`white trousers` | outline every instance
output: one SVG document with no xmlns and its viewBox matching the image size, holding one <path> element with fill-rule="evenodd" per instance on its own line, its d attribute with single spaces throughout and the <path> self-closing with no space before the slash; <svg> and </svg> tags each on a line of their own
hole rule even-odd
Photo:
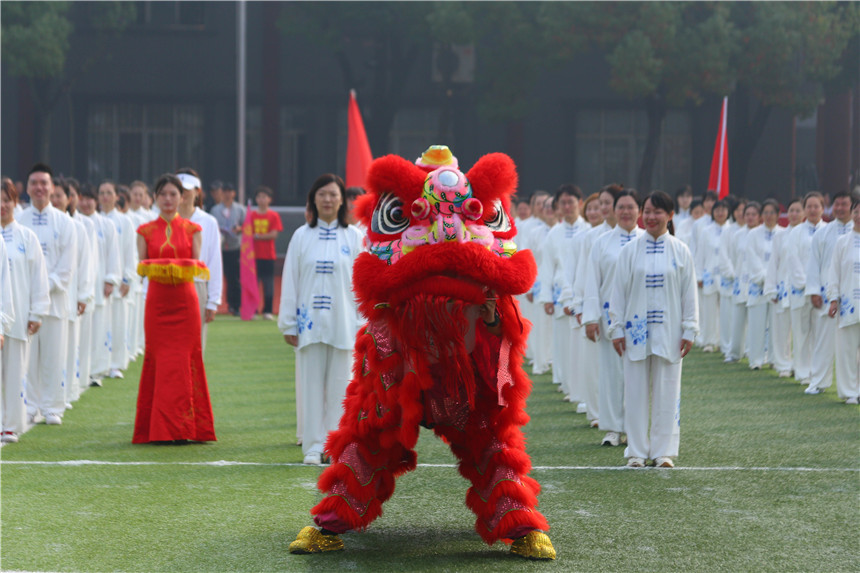
<svg viewBox="0 0 860 573">
<path fill-rule="evenodd" d="M 89 386 L 89 382 L 92 365 L 92 354 L 93 319 L 94 313 L 89 311 L 80 316 L 80 336 L 78 348 L 79 350 L 79 376 L 78 380 L 80 387 L 80 392 L 82 392 Z"/>
<path fill-rule="evenodd" d="M 0 381 L 2 381 L 2 392 L 0 396 L 2 400 L 2 408 L 0 408 L 0 425 L 2 425 L 2 431 L 10 431 L 21 435 L 26 429 L 26 412 L 25 389 L 28 361 L 29 342 L 5 336 L 4 346 L 2 350 L 2 365 L 0 365 Z"/>
<path fill-rule="evenodd" d="M 552 317 L 546 314 L 542 303 L 532 303 L 532 316 L 534 317 L 531 334 L 531 344 L 534 356 L 532 372 L 536 375 L 540 375 L 549 371 L 551 367 L 551 357 Z"/>
<path fill-rule="evenodd" d="M 811 309 L 811 316 L 812 327 L 811 332 L 811 343 L 812 349 L 811 360 L 810 387 L 822 389 L 829 388 L 832 384 L 834 368 L 836 331 L 838 326 L 836 320 L 828 316 L 827 311 L 830 305 L 824 305 L 822 309 Z"/>
<path fill-rule="evenodd" d="M 534 322 L 532 315 L 532 304 L 526 299 L 525 295 L 517 295 L 515 297 L 519 304 L 519 309 L 522 317 L 530 323 Z M 531 333 L 530 331 L 525 351 L 525 357 L 528 362 L 533 361 L 533 349 L 531 343 Z"/>
<path fill-rule="evenodd" d="M 124 298 L 111 298 L 111 348 L 110 369 L 126 370 L 129 361 L 128 348 L 128 319 L 130 306 Z"/>
<path fill-rule="evenodd" d="M 836 374 L 837 392 L 840 398 L 844 399 L 855 398 L 860 398 L 860 322 L 848 326 L 838 328 L 836 334 Z"/>
<path fill-rule="evenodd" d="M 208 329 L 208 325 L 206 322 L 206 308 L 208 300 L 208 283 L 195 281 L 194 283 L 197 294 L 201 319 L 201 332 L 202 354 L 205 354 Z"/>
<path fill-rule="evenodd" d="M 578 326 L 573 331 L 574 337 L 580 341 L 580 359 L 581 366 L 578 370 L 579 378 L 581 382 L 580 391 L 587 406 L 586 416 L 589 421 L 599 420 L 600 404 L 600 384 L 599 380 L 600 372 L 600 360 L 597 345 L 586 337 L 584 327 Z"/>
<path fill-rule="evenodd" d="M 680 396 L 682 361 L 672 363 L 657 355 L 649 355 L 645 360 L 631 361 L 626 354 L 623 359 L 625 403 L 624 423 L 628 441 L 625 457 L 639 457 L 645 459 L 655 459 L 663 456 L 672 457 L 678 455 L 680 432 Z"/>
<path fill-rule="evenodd" d="M 52 414 L 63 415 L 65 408 L 65 374 L 68 331 L 67 320 L 44 316 L 38 332 L 30 338 L 29 361 L 27 375 L 26 390 L 27 412 L 34 416 L 38 411 L 43 415 Z"/>
<path fill-rule="evenodd" d="M 747 307 L 748 319 L 747 339 L 749 348 L 749 364 L 751 368 L 757 367 L 761 368 L 767 363 L 769 314 L 771 304 L 768 302 Z"/>
<path fill-rule="evenodd" d="M 746 303 L 737 304 L 732 302 L 731 335 L 731 340 L 727 357 L 732 359 L 737 360 L 743 357 L 745 348 L 745 340 L 747 317 L 747 308 Z"/>
<path fill-rule="evenodd" d="M 108 300 L 104 305 L 96 306 L 93 313 L 92 325 L 91 366 L 91 375 L 98 377 L 102 377 L 108 373 L 110 366 L 112 343 L 111 329 L 112 317 L 112 305 Z"/>
<path fill-rule="evenodd" d="M 138 352 L 139 336 L 138 337 L 140 314 L 139 316 L 138 293 L 131 291 L 128 296 L 133 302 L 129 307 L 128 314 L 127 346 L 130 360 L 136 357 Z"/>
<path fill-rule="evenodd" d="M 607 340 L 601 334 L 598 344 L 598 349 L 600 362 L 599 381 L 599 425 L 601 430 L 624 433 L 624 381 L 623 360 L 616 352 L 611 341 Z"/>
<path fill-rule="evenodd" d="M 66 376 L 64 386 L 66 404 L 70 404 L 80 398 L 80 356 L 79 354 L 81 326 L 80 316 L 72 321 L 67 321 L 68 332 L 67 335 L 67 343 Z"/>
<path fill-rule="evenodd" d="M 701 294 L 700 290 L 699 306 L 701 318 L 700 326 L 701 324 L 700 338 L 702 342 L 702 346 L 710 345 L 716 347 L 720 345 L 720 310 L 719 293 L 715 292 L 710 294 Z"/>
<path fill-rule="evenodd" d="M 791 322 L 795 379 L 801 382 L 810 378 L 811 373 L 812 341 L 810 335 L 812 327 L 812 321 L 811 314 L 812 308 L 810 303 L 807 300 L 804 305 L 798 309 L 792 308 L 790 312 L 791 316 Z"/>
<path fill-rule="evenodd" d="M 297 352 L 302 355 L 296 364 L 301 366 L 301 371 L 296 371 L 296 377 L 303 381 L 302 401 L 303 405 L 303 454 L 318 453 L 322 454 L 328 433 L 336 429 L 343 412 L 343 403 L 351 372 L 351 351 L 338 349 L 326 344 L 316 343 L 302 347 Z"/>
<path fill-rule="evenodd" d="M 301 368 L 300 359 L 301 355 L 295 348 L 295 369 L 296 373 L 295 380 L 296 421 L 296 436 L 297 442 L 303 442 L 303 425 L 304 421 L 303 417 L 302 388 L 301 379 L 299 375 Z"/>
<path fill-rule="evenodd" d="M 567 384 L 565 391 L 574 405 L 586 401 L 585 375 L 585 366 L 583 360 L 583 355 L 585 351 L 585 347 L 584 340 L 581 334 L 581 329 L 578 325 L 574 317 L 570 326 L 571 328 L 569 338 L 568 352 L 569 356 L 569 375 L 566 380 Z M 556 369 L 553 364 L 553 371 Z"/>
<path fill-rule="evenodd" d="M 551 321 L 552 327 L 552 383 L 561 385 L 565 392 L 569 386 L 569 378 L 571 374 L 571 325 L 568 316 L 564 314 L 560 307 L 555 308 L 556 313 L 562 312 L 561 316 L 553 315 Z"/>
<path fill-rule="evenodd" d="M 704 325 L 705 321 L 703 305 L 701 303 L 703 296 L 703 288 L 697 286 L 697 300 L 700 301 L 698 307 L 698 322 L 699 326 Z M 707 344 L 704 340 L 704 332 L 701 327 L 700 330 L 696 337 L 694 342 L 696 346 L 701 347 Z"/>
<path fill-rule="evenodd" d="M 138 330 L 137 335 L 137 349 L 138 353 L 143 353 L 145 346 L 145 333 L 144 324 L 145 302 L 145 292 L 142 290 L 137 293 L 137 300 L 136 310 L 138 318 L 137 323 Z"/>
<path fill-rule="evenodd" d="M 789 309 L 777 310 L 775 304 L 770 310 L 771 324 L 769 333 L 770 353 L 774 368 L 779 372 L 793 371 L 793 364 L 791 346 L 791 313 Z"/>
<path fill-rule="evenodd" d="M 724 295 L 720 294 L 719 305 L 719 314 L 720 348 L 721 353 L 726 357 L 730 357 L 731 347 L 732 317 L 734 304 L 730 295 Z"/>
</svg>

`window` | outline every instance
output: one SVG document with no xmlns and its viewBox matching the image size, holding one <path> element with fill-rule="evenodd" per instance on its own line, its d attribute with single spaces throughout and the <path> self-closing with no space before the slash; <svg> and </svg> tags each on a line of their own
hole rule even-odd
<svg viewBox="0 0 860 573">
<path fill-rule="evenodd" d="M 576 168 L 576 181 L 587 195 L 608 183 L 617 182 L 630 187 L 636 187 L 648 132 L 647 117 L 644 111 L 622 110 L 588 110 L 577 113 L 575 162 Z M 652 176 L 652 188 L 670 191 L 689 183 L 691 176 L 691 130 L 689 114 L 683 111 L 670 111 L 664 119 L 662 136 Z"/>
<path fill-rule="evenodd" d="M 173 171 L 183 166 L 189 166 L 204 172 L 203 157 L 203 111 L 199 106 L 167 105 L 107 104 L 93 106 L 90 110 L 88 121 L 88 175 L 90 180 L 96 182 L 106 179 L 128 182 L 137 179 L 152 182 L 161 174 Z"/>
</svg>

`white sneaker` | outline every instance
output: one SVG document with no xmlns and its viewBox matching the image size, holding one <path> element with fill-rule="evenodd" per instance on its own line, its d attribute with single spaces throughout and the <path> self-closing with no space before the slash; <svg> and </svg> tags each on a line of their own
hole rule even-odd
<svg viewBox="0 0 860 573">
<path fill-rule="evenodd" d="M 51 413 L 45 415 L 45 423 L 48 425 L 62 425 L 62 419 L 59 415 L 55 414 L 49 414 Z"/>
<path fill-rule="evenodd" d="M 659 457 L 654 460 L 655 467 L 666 468 L 674 468 L 674 464 L 673 460 L 669 457 Z"/>
<path fill-rule="evenodd" d="M 715 347 L 712 345 L 707 345 L 703 347 L 702 351 L 705 353 L 712 353 L 715 351 Z"/>
<path fill-rule="evenodd" d="M 804 393 L 808 395 L 815 395 L 820 394 L 824 392 L 824 389 L 813 386 L 810 385 L 810 386 L 805 389 Z"/>
<path fill-rule="evenodd" d="M 620 443 L 620 435 L 616 432 L 611 431 L 606 433 L 601 443 L 602 446 L 618 446 Z"/>
<path fill-rule="evenodd" d="M 778 377 L 783 378 L 787 378 L 792 376 L 792 372 L 790 371 L 781 371 L 778 373 Z"/>
<path fill-rule="evenodd" d="M 584 402 L 579 402 L 577 405 L 576 413 L 579 414 L 586 413 L 587 411 L 587 404 Z"/>
<path fill-rule="evenodd" d="M 311 452 L 304 457 L 303 464 L 308 465 L 321 465 L 322 462 L 321 457 L 322 457 L 320 453 Z"/>
<path fill-rule="evenodd" d="M 634 468 L 641 468 L 645 466 L 645 459 L 638 457 L 629 457 L 627 463 L 627 467 Z"/>
<path fill-rule="evenodd" d="M 860 399 L 859 401 L 857 397 L 853 397 L 845 400 L 845 404 L 850 405 L 856 405 L 860 403 Z"/>
<path fill-rule="evenodd" d="M 273 321 L 274 319 L 274 318 L 273 314 L 269 313 L 265 313 L 264 315 L 263 313 L 263 318 L 268 321 Z"/>
<path fill-rule="evenodd" d="M 0 442 L 5 443 L 17 443 L 19 440 L 18 435 L 14 432 L 8 431 L 4 431 L 0 437 Z"/>
<path fill-rule="evenodd" d="M 593 428 L 598 428 L 599 426 L 599 420 L 595 419 L 590 422 L 590 427 Z"/>
<path fill-rule="evenodd" d="M 109 378 L 113 378 L 120 379 L 124 378 L 123 372 L 118 369 L 111 369 L 108 375 Z"/>
</svg>

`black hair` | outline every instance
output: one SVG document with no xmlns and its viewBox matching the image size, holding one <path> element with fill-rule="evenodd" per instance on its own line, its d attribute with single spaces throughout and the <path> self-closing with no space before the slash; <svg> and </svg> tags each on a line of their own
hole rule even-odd
<svg viewBox="0 0 860 573">
<path fill-rule="evenodd" d="M 852 199 L 852 195 L 847 191 L 843 190 L 838 192 L 831 197 L 831 205 L 836 200 L 843 197 L 848 197 L 850 201 Z"/>
<path fill-rule="evenodd" d="M 716 191 L 712 190 L 707 190 L 704 194 L 702 199 L 703 203 L 707 200 L 711 200 L 717 202 L 715 201 L 719 200 L 719 196 Z"/>
<path fill-rule="evenodd" d="M 694 208 L 700 207 L 704 208 L 703 200 L 699 199 L 694 199 L 691 203 L 689 209 L 691 213 Z"/>
<path fill-rule="evenodd" d="M 598 192 L 598 196 L 604 192 L 610 194 L 613 200 L 613 206 L 619 196 L 620 192 L 624 191 L 624 185 L 617 183 L 612 183 L 604 186 Z"/>
<path fill-rule="evenodd" d="M 745 205 L 744 210 L 744 216 L 747 210 L 748 209 L 753 208 L 757 210 L 758 214 L 761 215 L 762 210 L 762 206 L 759 202 L 755 201 L 750 201 Z"/>
<path fill-rule="evenodd" d="M 53 173 L 51 169 L 47 164 L 39 162 L 33 165 L 28 173 L 28 177 L 34 173 L 41 172 L 47 173 L 53 180 Z"/>
<path fill-rule="evenodd" d="M 728 198 L 724 198 L 717 201 L 714 205 L 712 209 L 722 208 L 726 208 L 730 218 L 734 210 L 731 202 Z"/>
<path fill-rule="evenodd" d="M 219 180 L 215 180 L 210 183 L 209 188 L 209 192 L 219 189 L 225 189 L 226 186 Z"/>
<path fill-rule="evenodd" d="M 67 184 L 64 178 L 53 178 L 53 184 L 55 188 L 59 188 L 63 191 L 67 198 L 71 195 Z"/>
<path fill-rule="evenodd" d="M 812 198 L 818 198 L 823 207 L 824 205 L 824 197 L 820 192 L 816 191 L 810 191 L 804 195 L 803 200 L 803 207 L 805 208 L 809 199 Z"/>
<path fill-rule="evenodd" d="M 690 185 L 686 185 L 677 189 L 675 193 L 675 197 L 676 201 L 680 196 L 688 194 L 692 196 L 693 192 L 692 188 Z"/>
<path fill-rule="evenodd" d="M 223 184 L 222 189 L 224 191 L 231 191 L 235 192 L 236 190 L 235 185 L 232 183 L 228 182 Z"/>
<path fill-rule="evenodd" d="M 337 213 L 338 226 L 348 227 L 347 214 L 346 187 L 343 179 L 336 175 L 329 172 L 318 177 L 312 185 L 307 198 L 307 206 L 311 214 L 311 219 L 308 224 L 313 228 L 318 224 L 319 215 L 318 210 L 315 204 L 315 195 L 319 189 L 331 183 L 335 183 L 339 188 L 342 201 Z"/>
<path fill-rule="evenodd" d="M 577 186 L 573 184 L 567 183 L 559 186 L 554 196 L 553 205 L 555 206 L 562 195 L 569 195 L 581 200 L 583 199 L 583 195 L 581 189 Z"/>
<path fill-rule="evenodd" d="M 345 189 L 345 195 L 348 200 L 354 200 L 360 196 L 361 196 L 367 193 L 362 187 L 358 186 L 350 186 Z"/>
<path fill-rule="evenodd" d="M 168 183 L 173 184 L 181 194 L 182 190 L 184 189 L 182 183 L 175 174 L 169 173 L 165 173 L 158 178 L 155 183 L 153 189 L 153 196 L 157 197 L 161 189 Z"/>
<path fill-rule="evenodd" d="M 786 211 L 792 204 L 797 203 L 799 203 L 803 208 L 803 199 L 799 197 L 793 197 L 789 202 L 786 207 Z"/>
<path fill-rule="evenodd" d="M 89 183 L 85 183 L 78 188 L 78 192 L 80 197 L 87 197 L 97 201 L 97 189 L 93 185 Z"/>
<path fill-rule="evenodd" d="M 2 191 L 5 191 L 13 203 L 17 204 L 19 195 L 16 187 L 14 183 L 11 179 L 7 177 L 2 177 Z"/>
<path fill-rule="evenodd" d="M 769 198 L 764 200 L 761 204 L 761 210 L 763 214 L 764 209 L 769 206 L 773 207 L 776 211 L 777 215 L 779 215 L 781 211 L 780 205 L 778 201 L 772 198 Z"/>
<path fill-rule="evenodd" d="M 625 197 L 632 197 L 637 204 L 640 210 L 642 206 L 638 193 L 635 189 L 631 188 L 625 188 L 620 190 L 615 194 L 614 198 L 613 207 L 616 206 L 620 198 Z"/>
<path fill-rule="evenodd" d="M 261 193 L 268 196 L 270 199 L 274 199 L 274 194 L 271 188 L 261 185 L 256 188 L 255 193 L 255 197 Z"/>
</svg>

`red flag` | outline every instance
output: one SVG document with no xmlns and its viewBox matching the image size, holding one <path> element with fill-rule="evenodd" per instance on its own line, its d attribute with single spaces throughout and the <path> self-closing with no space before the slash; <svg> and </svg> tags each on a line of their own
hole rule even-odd
<svg viewBox="0 0 860 573">
<path fill-rule="evenodd" d="M 355 90 L 350 90 L 348 113 L 348 135 L 345 182 L 347 187 L 353 186 L 364 187 L 366 175 L 372 160 L 372 155 L 359 108 L 357 103 Z"/>
<path fill-rule="evenodd" d="M 715 146 L 710 173 L 708 188 L 717 192 L 719 199 L 726 197 L 729 193 L 729 177 L 728 154 L 727 129 L 727 109 L 728 99 L 726 95 L 723 100 L 719 130 L 716 141 Z"/>
<path fill-rule="evenodd" d="M 240 314 L 242 320 L 253 320 L 260 303 L 254 247 L 254 227 L 251 215 L 252 210 L 250 201 L 248 201 L 246 216 L 242 229 L 242 234 L 240 246 L 240 280 L 242 295 Z"/>
</svg>

